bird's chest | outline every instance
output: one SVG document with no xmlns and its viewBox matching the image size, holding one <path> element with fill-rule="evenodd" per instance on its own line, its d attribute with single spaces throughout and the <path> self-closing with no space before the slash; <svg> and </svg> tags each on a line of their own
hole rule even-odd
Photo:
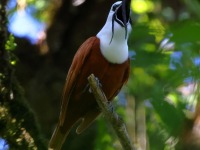
<svg viewBox="0 0 200 150">
<path fill-rule="evenodd" d="M 90 74 L 94 74 L 98 79 L 103 90 L 108 99 L 114 95 L 118 89 L 122 86 L 124 78 L 126 71 L 129 66 L 129 65 L 128 61 L 125 61 L 125 62 L 121 64 L 117 64 L 111 63 L 106 60 L 101 53 L 99 48 L 94 48 L 91 52 L 87 59 L 83 65 L 82 70 L 81 68 L 79 76 L 75 89 L 76 91 L 80 91 L 76 93 L 89 94 L 90 94 L 88 88 L 88 81 L 87 79 Z"/>
</svg>

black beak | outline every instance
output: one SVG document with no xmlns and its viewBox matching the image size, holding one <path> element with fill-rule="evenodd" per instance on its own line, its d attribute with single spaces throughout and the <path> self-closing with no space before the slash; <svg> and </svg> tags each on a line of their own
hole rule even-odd
<svg viewBox="0 0 200 150">
<path fill-rule="evenodd" d="M 114 33 L 114 20 L 120 24 L 121 26 L 125 28 L 125 40 L 127 37 L 127 23 L 130 22 L 131 24 L 130 14 L 130 10 L 131 0 L 122 0 L 122 2 L 118 9 L 116 10 L 114 16 L 113 14 L 112 25 L 112 37 L 110 42 L 111 44 Z"/>
<path fill-rule="evenodd" d="M 130 6 L 131 0 L 123 0 L 122 3 L 122 19 L 124 20 L 122 20 L 126 28 L 126 25 L 130 18 Z"/>
<path fill-rule="evenodd" d="M 125 27 L 128 22 L 130 18 L 130 6 L 131 0 L 122 0 L 122 3 L 121 4 L 117 10 L 116 14 L 118 19 L 123 23 L 123 27 L 124 25 Z"/>
<path fill-rule="evenodd" d="M 130 17 L 130 6 L 131 0 L 123 0 L 122 3 L 122 16 L 125 29 L 125 40 L 127 37 L 127 22 L 129 21 Z"/>
<path fill-rule="evenodd" d="M 118 19 L 122 21 L 121 22 L 124 24 L 120 24 L 125 27 L 125 33 L 126 31 L 125 36 L 126 39 L 127 37 L 127 24 L 130 20 L 130 8 L 131 0 L 122 0 L 122 3 L 118 9 L 116 13 Z"/>
</svg>

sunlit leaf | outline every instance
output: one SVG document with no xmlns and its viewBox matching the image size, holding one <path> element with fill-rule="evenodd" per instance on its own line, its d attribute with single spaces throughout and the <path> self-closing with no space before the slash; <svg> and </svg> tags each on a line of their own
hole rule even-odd
<svg viewBox="0 0 200 150">
<path fill-rule="evenodd" d="M 143 13 L 152 11 L 154 9 L 154 5 L 153 2 L 152 2 L 149 0 L 133 0 L 131 5 L 134 12 L 139 13 Z"/>
</svg>

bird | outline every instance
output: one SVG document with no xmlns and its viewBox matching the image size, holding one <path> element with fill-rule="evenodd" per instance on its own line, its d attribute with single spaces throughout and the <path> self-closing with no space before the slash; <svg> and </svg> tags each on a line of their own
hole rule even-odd
<svg viewBox="0 0 200 150">
<path fill-rule="evenodd" d="M 130 6 L 131 0 L 122 0 L 114 3 L 111 7 L 106 21 L 104 25 L 100 31 L 96 35 L 89 38 L 80 46 L 75 55 L 73 59 L 66 78 L 65 84 L 63 90 L 59 120 L 50 140 L 49 145 L 49 149 L 54 150 L 60 150 L 67 137 L 67 136 L 74 125 L 80 122 L 80 123 L 76 130 L 76 133 L 79 134 L 89 127 L 101 113 L 101 111 L 99 108 L 94 96 L 91 91 L 87 79 L 90 74 L 94 74 L 98 78 L 100 85 L 108 100 L 108 101 L 112 101 L 114 97 L 118 94 L 122 87 L 127 81 L 129 77 L 130 71 L 130 60 L 128 54 L 128 38 L 130 33 L 132 29 L 131 24 L 131 16 Z"/>
</svg>

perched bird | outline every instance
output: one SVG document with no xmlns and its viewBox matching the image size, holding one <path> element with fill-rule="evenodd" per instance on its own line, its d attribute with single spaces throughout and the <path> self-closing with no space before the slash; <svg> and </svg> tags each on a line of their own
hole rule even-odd
<svg viewBox="0 0 200 150">
<path fill-rule="evenodd" d="M 64 88 L 60 114 L 59 121 L 50 141 L 49 145 L 49 149 L 60 150 L 69 132 L 75 123 L 82 121 L 76 130 L 77 134 L 79 134 L 85 130 L 95 119 L 101 112 L 91 91 L 87 79 L 90 74 L 94 74 L 98 79 L 107 98 L 110 101 L 116 96 L 122 87 L 128 79 L 130 70 L 130 61 L 128 55 L 128 47 L 127 42 L 128 36 L 131 31 L 130 6 L 130 0 L 122 0 L 114 3 L 111 8 L 106 22 L 103 27 L 96 36 L 91 37 L 84 42 L 80 47 L 75 55 L 70 68 L 67 75 L 66 82 Z"/>
</svg>

